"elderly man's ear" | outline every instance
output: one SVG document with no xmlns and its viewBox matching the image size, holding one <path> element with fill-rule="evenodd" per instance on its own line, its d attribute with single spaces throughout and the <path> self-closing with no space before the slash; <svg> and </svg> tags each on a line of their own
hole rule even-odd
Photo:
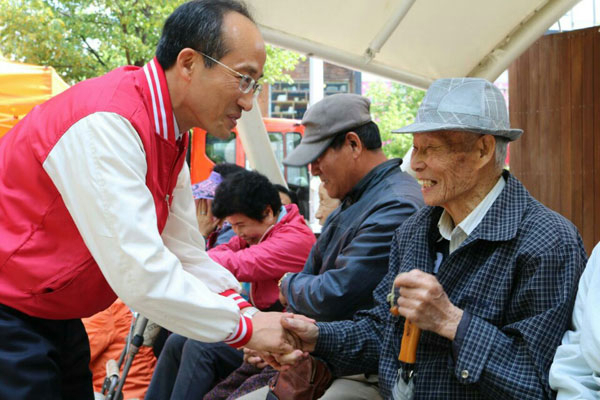
<svg viewBox="0 0 600 400">
<path fill-rule="evenodd" d="M 493 162 L 495 155 L 495 151 L 496 141 L 493 135 L 486 134 L 481 136 L 481 137 L 477 142 L 477 149 L 479 161 L 481 166 L 486 165 L 491 159 Z"/>
</svg>

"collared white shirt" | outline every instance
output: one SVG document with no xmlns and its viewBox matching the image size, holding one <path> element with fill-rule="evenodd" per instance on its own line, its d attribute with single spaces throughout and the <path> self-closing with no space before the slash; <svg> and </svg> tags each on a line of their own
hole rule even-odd
<svg viewBox="0 0 600 400">
<path fill-rule="evenodd" d="M 459 247 L 480 223 L 504 188 L 506 183 L 503 177 L 501 176 L 494 187 L 469 215 L 456 227 L 449 213 L 445 209 L 440 218 L 438 224 L 438 228 L 442 237 L 449 241 L 449 253 L 451 253 Z"/>
</svg>

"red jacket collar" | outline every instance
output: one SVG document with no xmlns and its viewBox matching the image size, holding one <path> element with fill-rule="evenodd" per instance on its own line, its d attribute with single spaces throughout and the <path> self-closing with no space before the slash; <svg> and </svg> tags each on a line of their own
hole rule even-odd
<svg viewBox="0 0 600 400">
<path fill-rule="evenodd" d="M 143 68 L 151 99 L 154 124 L 156 133 L 170 142 L 175 143 L 178 135 L 175 131 L 174 116 L 170 97 L 164 71 L 155 57 L 149 62 Z"/>
</svg>

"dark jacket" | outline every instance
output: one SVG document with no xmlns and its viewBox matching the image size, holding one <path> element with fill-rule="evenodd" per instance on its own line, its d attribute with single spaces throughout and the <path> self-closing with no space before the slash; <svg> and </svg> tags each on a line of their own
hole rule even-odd
<svg viewBox="0 0 600 400">
<path fill-rule="evenodd" d="M 356 310 L 369 308 L 373 305 L 372 292 L 387 272 L 391 240 L 395 229 L 424 204 L 419 186 L 414 178 L 400 170 L 401 159 L 393 159 L 380 164 L 361 179 L 342 201 L 341 205 L 329 216 L 317 242 L 313 247 L 302 272 L 286 276 L 281 288 L 289 303 L 289 310 L 323 321 L 337 320 L 351 318 Z"/>
</svg>

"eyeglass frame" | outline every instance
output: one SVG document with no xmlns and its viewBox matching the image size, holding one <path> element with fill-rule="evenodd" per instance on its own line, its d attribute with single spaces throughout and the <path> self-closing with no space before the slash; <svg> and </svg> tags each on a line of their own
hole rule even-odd
<svg viewBox="0 0 600 400">
<path fill-rule="evenodd" d="M 223 63 L 204 53 L 198 50 L 193 49 L 198 53 L 221 66 L 225 68 L 236 75 L 240 78 L 239 89 L 243 94 L 247 94 L 252 91 L 254 97 L 258 96 L 262 88 L 262 84 L 257 82 L 254 78 L 246 74 L 243 74 L 237 71 Z M 248 84 L 246 89 L 243 88 L 245 80 Z"/>
</svg>

